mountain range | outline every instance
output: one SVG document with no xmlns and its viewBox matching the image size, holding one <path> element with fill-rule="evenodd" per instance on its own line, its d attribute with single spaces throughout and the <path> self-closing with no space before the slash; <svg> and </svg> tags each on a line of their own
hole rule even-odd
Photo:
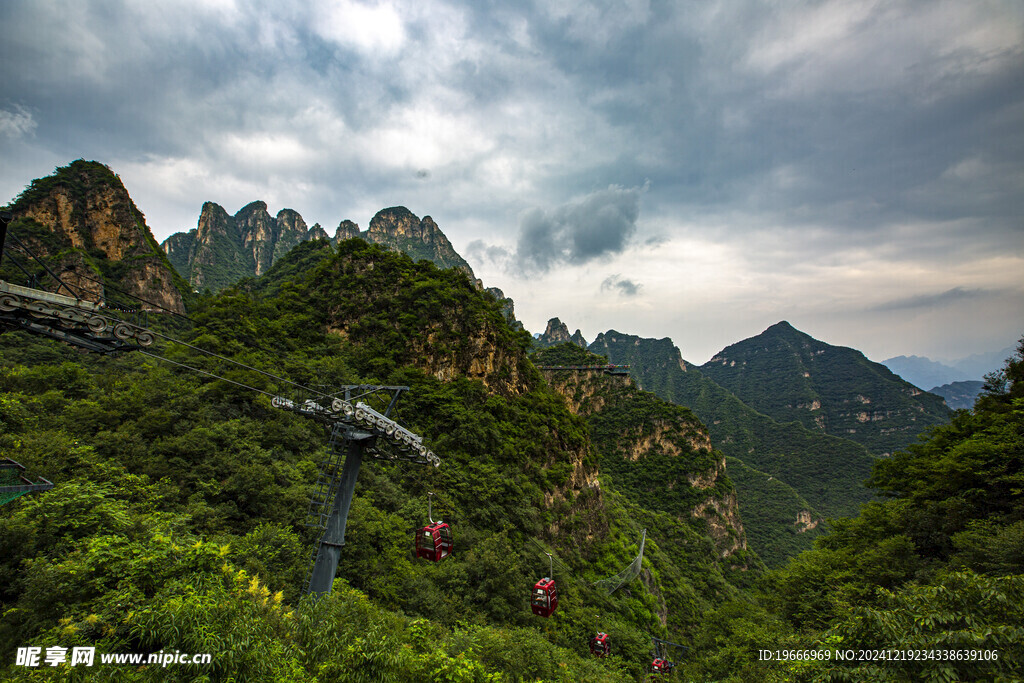
<svg viewBox="0 0 1024 683">
<path fill-rule="evenodd" d="M 179 291 L 188 318 L 155 317 L 149 323 L 162 337 L 149 351 L 112 357 L 86 354 L 24 333 L 0 334 L 0 450 L 56 484 L 52 491 L 0 517 L 0 678 L 9 678 L 14 646 L 64 629 L 100 646 L 138 641 L 140 648 L 200 651 L 204 633 L 226 634 L 224 642 L 242 642 L 245 628 L 281 616 L 274 638 L 291 639 L 286 662 L 267 654 L 225 664 L 237 680 L 326 680 L 345 648 L 367 633 L 385 633 L 359 615 L 386 613 L 389 647 L 411 659 L 414 633 L 431 633 L 430 649 L 399 678 L 382 664 L 373 680 L 441 680 L 476 655 L 449 657 L 438 639 L 472 620 L 476 634 L 495 640 L 501 653 L 528 639 L 537 662 L 509 661 L 507 680 L 627 680 L 643 672 L 651 633 L 670 639 L 700 627 L 700 616 L 736 595 L 745 573 L 761 563 L 749 552 L 726 463 L 693 413 L 601 373 L 549 379 L 530 360 L 531 335 L 509 324 L 501 294 L 483 290 L 461 270 L 443 268 L 365 239 L 303 239 L 256 276 L 246 276 L 228 291 L 195 297 L 160 250 L 111 259 L 86 240 L 107 216 L 97 197 L 127 197 L 116 176 L 102 165 L 58 169 L 57 180 L 80 182 L 72 193 L 81 208 L 70 222 L 42 219 L 52 197 L 41 182 L 17 201 L 16 240 L 36 238 L 42 259 L 91 258 L 108 278 L 101 287 L 135 284 L 131 256 L 165 263 L 167 287 Z M 325 428 L 269 399 L 304 386 L 405 386 L 396 415 L 444 460 L 437 469 L 386 459 L 364 463 L 347 521 L 349 533 L 333 593 L 317 602 L 328 618 L 311 617 L 299 600 L 311 532 L 302 525 L 329 436 Z M 407 532 L 428 520 L 427 495 L 437 492 L 434 510 L 456 529 L 458 549 L 442 566 L 413 560 Z M 630 662 L 609 673 L 573 646 L 587 638 L 596 618 L 616 639 L 616 653 Z M 530 588 L 545 573 L 557 577 L 563 602 L 546 633 L 528 609 Z M 224 616 L 216 628 L 164 627 L 196 609 Z M 140 213 L 120 243 L 154 247 Z M 622 590 L 595 587 L 631 566 L 646 536 L 645 550 Z M 254 646 L 264 647 L 270 632 L 260 627 Z M 46 241 L 68 227 L 67 242 Z"/>
<path fill-rule="evenodd" d="M 313 239 L 324 240 L 334 244 L 347 239 L 358 238 L 406 253 L 416 259 L 428 259 L 443 268 L 457 268 L 476 281 L 471 267 L 454 249 L 447 238 L 430 216 L 418 217 L 404 207 L 394 207 L 381 210 L 372 218 L 366 232 L 351 220 L 342 220 L 331 238 L 318 223 L 309 228 L 299 213 L 291 209 L 281 209 L 276 216 L 270 216 L 265 201 L 253 201 L 231 216 L 218 204 L 209 201 L 204 204 L 195 229 L 170 235 L 161 245 L 171 263 L 197 290 L 208 289 L 215 292 L 244 278 L 262 276 L 272 265 L 297 244 Z"/>
</svg>

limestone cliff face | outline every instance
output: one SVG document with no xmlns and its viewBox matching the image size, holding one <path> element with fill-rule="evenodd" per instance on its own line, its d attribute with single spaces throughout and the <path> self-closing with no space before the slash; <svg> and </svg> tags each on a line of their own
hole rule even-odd
<svg viewBox="0 0 1024 683">
<path fill-rule="evenodd" d="M 490 293 L 501 304 L 503 313 L 510 326 L 514 329 L 519 330 L 524 330 L 523 324 L 516 319 L 514 308 L 514 301 L 510 298 L 506 297 L 502 290 L 496 287 L 489 287 L 484 290 Z"/>
<path fill-rule="evenodd" d="M 601 457 L 601 470 L 610 472 L 623 491 L 644 496 L 646 505 L 704 519 L 721 557 L 726 558 L 746 548 L 746 539 L 739 513 L 735 490 L 727 478 L 725 456 L 713 450 L 708 432 L 689 410 L 662 401 L 651 394 L 638 390 L 628 376 L 613 376 L 598 370 L 543 370 L 551 387 L 564 397 L 570 410 L 586 419 Z M 651 471 L 650 477 L 640 472 Z"/>
<path fill-rule="evenodd" d="M 266 202 L 254 200 L 232 216 L 218 205 L 209 201 L 203 205 L 197 229 L 172 235 L 161 246 L 178 271 L 197 289 L 209 288 L 216 291 L 247 277 L 259 276 L 267 272 L 275 262 L 299 243 L 313 239 L 330 239 L 318 222 L 310 229 L 300 214 L 292 209 L 283 209 L 271 217 Z M 480 285 L 467 262 L 455 251 L 450 242 L 431 217 L 418 218 L 403 206 L 378 211 L 366 232 L 361 232 L 357 224 L 349 220 L 341 220 L 332 239 L 333 244 L 356 237 L 409 254 L 412 258 L 430 260 L 442 268 L 456 268 L 466 273 L 480 290 Z"/>
<path fill-rule="evenodd" d="M 457 350 L 440 340 L 445 334 L 443 326 L 438 325 L 423 340 L 412 344 L 416 352 L 411 363 L 442 381 L 450 381 L 460 377 L 480 380 L 490 391 L 507 395 L 518 395 L 527 390 L 527 381 L 520 371 L 520 356 L 494 344 L 494 333 L 486 328 L 467 332 Z"/>
<path fill-rule="evenodd" d="M 255 272 L 255 267 L 252 251 L 246 252 L 236 220 L 220 206 L 212 202 L 205 202 L 197 224 L 196 236 L 190 252 L 189 282 L 198 290 L 208 288 L 215 291 L 227 286 L 240 279 Z M 166 252 L 171 238 L 163 243 Z"/>
<path fill-rule="evenodd" d="M 277 233 L 277 226 L 268 212 L 266 202 L 256 201 L 242 208 L 234 217 L 236 228 L 240 236 L 243 250 L 247 256 L 251 255 L 254 266 L 254 274 L 258 276 L 266 272 L 272 264 Z"/>
<path fill-rule="evenodd" d="M 287 208 L 279 211 L 276 217 L 276 231 L 274 237 L 274 246 L 271 261 L 271 265 L 296 245 L 310 238 L 308 227 L 299 212 Z M 266 270 L 256 272 L 259 276 Z"/>
<path fill-rule="evenodd" d="M 256 201 L 247 205 L 232 216 L 216 203 L 206 202 L 203 206 L 196 229 L 187 233 L 178 233 L 165 240 L 162 247 L 177 268 L 196 289 L 209 288 L 214 291 L 224 288 L 243 278 L 262 275 L 281 257 L 300 242 L 315 238 L 328 239 L 327 233 L 318 224 L 309 229 L 299 213 L 291 209 L 281 209 L 275 217 L 270 215 L 265 202 Z"/>
<path fill-rule="evenodd" d="M 421 220 L 405 207 L 400 206 L 381 210 L 371 219 L 368 230 L 361 235 L 367 241 L 384 245 L 389 248 L 407 253 L 415 259 L 429 259 L 441 268 L 456 268 L 466 273 L 474 283 L 476 279 L 470 266 L 454 249 L 451 243 L 430 216 L 424 216 Z"/>
<path fill-rule="evenodd" d="M 315 223 L 309 230 L 306 237 L 307 240 L 320 240 L 329 241 L 330 239 L 328 234 L 319 223 Z"/>
<path fill-rule="evenodd" d="M 794 523 L 798 533 L 804 533 L 813 529 L 817 528 L 820 523 L 824 521 L 822 518 L 814 516 L 810 511 L 805 510 L 798 512 L 796 521 Z"/>
<path fill-rule="evenodd" d="M 135 296 L 176 312 L 184 312 L 182 292 L 175 282 L 176 276 L 167 259 L 159 249 L 144 219 L 118 177 L 102 163 L 78 160 L 66 167 L 59 168 L 54 175 L 34 181 L 12 206 L 12 233 L 25 232 L 39 256 L 50 260 L 60 270 L 57 275 L 68 284 L 77 285 L 94 299 L 108 295 L 105 285 L 113 285 Z M 109 265 L 116 262 L 124 265 L 114 270 Z M 144 303 L 134 302 L 133 306 L 146 307 Z"/>
<path fill-rule="evenodd" d="M 337 227 L 334 238 L 334 242 L 336 243 L 343 240 L 360 237 L 361 233 L 358 224 L 357 224 L 350 220 L 342 220 Z"/>
</svg>

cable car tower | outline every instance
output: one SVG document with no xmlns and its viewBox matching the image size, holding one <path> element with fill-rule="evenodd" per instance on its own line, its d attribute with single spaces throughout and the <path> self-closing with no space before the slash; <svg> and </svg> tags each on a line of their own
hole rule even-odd
<svg viewBox="0 0 1024 683">
<path fill-rule="evenodd" d="M 312 559 L 305 592 L 318 596 L 330 593 L 345 540 L 346 525 L 360 466 L 365 456 L 388 461 L 403 461 L 440 466 L 440 459 L 422 443 L 422 437 L 408 430 L 389 417 L 402 391 L 409 390 L 408 386 L 347 385 L 342 387 L 345 398 L 324 396 L 331 401 L 327 406 L 312 400 L 299 402 L 280 396 L 272 398 L 272 406 L 306 415 L 327 425 L 330 430 L 329 452 L 321 463 L 318 480 L 311 498 L 307 526 L 323 529 L 323 533 Z M 389 394 L 388 405 L 382 414 L 360 399 Z"/>
</svg>

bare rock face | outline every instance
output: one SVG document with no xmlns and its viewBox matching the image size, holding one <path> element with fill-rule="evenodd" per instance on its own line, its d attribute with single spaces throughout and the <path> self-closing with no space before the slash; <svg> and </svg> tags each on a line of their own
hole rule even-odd
<svg viewBox="0 0 1024 683">
<path fill-rule="evenodd" d="M 266 202 L 253 201 L 231 217 L 222 207 L 210 202 L 204 204 L 197 228 L 187 233 L 177 233 L 165 240 L 162 247 L 174 266 L 197 289 L 208 288 L 215 291 L 231 285 L 243 278 L 262 275 L 298 243 L 312 239 L 329 239 L 328 234 L 318 223 L 310 229 L 300 214 L 292 209 L 283 209 L 274 216 L 269 215 Z M 347 219 L 340 222 L 331 241 L 335 244 L 357 237 L 405 253 L 417 260 L 426 258 L 442 268 L 456 268 L 466 273 L 478 289 L 482 288 L 467 262 L 455 251 L 450 242 L 431 217 L 418 218 L 403 206 L 378 211 L 366 232 L 361 232 L 357 224 Z"/>
<path fill-rule="evenodd" d="M 731 491 L 722 498 L 708 497 L 693 510 L 693 516 L 704 519 L 708 525 L 709 532 L 715 542 L 721 557 L 726 558 L 738 551 L 746 549 L 746 541 L 738 510 L 738 504 L 735 491 Z"/>
<path fill-rule="evenodd" d="M 279 211 L 276 217 L 276 229 L 271 264 L 286 254 L 290 249 L 309 238 L 309 230 L 301 215 L 291 209 L 286 208 Z M 258 271 L 257 276 L 263 273 Z"/>
<path fill-rule="evenodd" d="M 343 240 L 360 237 L 361 233 L 358 224 L 346 219 L 341 221 L 338 226 L 335 233 L 334 242 L 336 243 Z"/>
<path fill-rule="evenodd" d="M 312 240 L 316 239 L 330 241 L 330 238 L 328 234 L 319 223 L 315 223 L 308 231 L 305 240 Z"/>
<path fill-rule="evenodd" d="M 588 345 L 579 328 L 570 336 L 568 328 L 559 318 L 556 317 L 549 320 L 545 331 L 537 340 L 537 345 L 543 347 L 553 346 L 559 344 L 567 342 L 573 343 L 581 348 L 586 349 Z"/>
<path fill-rule="evenodd" d="M 66 167 L 58 168 L 54 175 L 34 181 L 11 207 L 13 216 L 11 232 L 34 233 L 31 241 L 39 251 L 36 255 L 56 261 L 60 278 L 70 284 L 77 283 L 81 289 L 98 298 L 106 295 L 105 284 L 113 285 L 135 296 L 182 314 L 184 307 L 181 288 L 175 284 L 176 275 L 166 257 L 158 247 L 144 219 L 118 177 L 107 167 L 95 161 L 78 160 Z M 123 267 L 116 269 L 107 267 L 114 262 L 123 263 Z"/>
<path fill-rule="evenodd" d="M 500 288 L 494 287 L 484 289 L 489 293 L 501 304 L 503 313 L 512 328 L 518 330 L 524 330 L 523 324 L 515 318 L 514 301 L 510 298 L 505 296 L 504 292 Z M 478 282 L 478 288 L 482 288 L 482 283 Z"/>
<path fill-rule="evenodd" d="M 251 255 L 254 266 L 254 274 L 258 276 L 266 272 L 273 263 L 277 231 L 276 221 L 268 214 L 266 202 L 256 201 L 242 208 L 234 217 L 237 229 L 241 238 L 243 251 Z"/>
<path fill-rule="evenodd" d="M 794 523 L 798 533 L 804 533 L 816 528 L 820 523 L 824 521 L 821 517 L 815 517 L 810 511 L 804 510 L 797 513 L 797 519 Z"/>
<path fill-rule="evenodd" d="M 432 261 L 441 268 L 456 268 L 466 273 L 472 282 L 477 282 L 470 266 L 454 249 L 451 243 L 430 216 L 419 218 L 406 208 L 400 206 L 381 210 L 371 220 L 368 230 L 360 236 L 368 242 L 381 244 L 391 249 L 406 253 L 416 260 L 425 259 Z"/>
<path fill-rule="evenodd" d="M 198 291 L 207 288 L 216 291 L 256 271 L 252 252 L 245 251 L 236 220 L 217 204 L 212 202 L 205 202 L 198 221 L 195 240 L 190 253 L 189 281 Z M 171 238 L 163 244 L 166 252 Z"/>
</svg>

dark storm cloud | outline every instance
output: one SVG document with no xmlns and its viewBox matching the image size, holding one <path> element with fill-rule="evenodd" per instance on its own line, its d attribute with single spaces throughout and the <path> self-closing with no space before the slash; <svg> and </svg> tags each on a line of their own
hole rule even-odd
<svg viewBox="0 0 1024 683">
<path fill-rule="evenodd" d="M 806 291 L 822 286 L 792 266 L 844 262 L 848 257 L 929 276 L 954 253 L 966 274 L 918 281 L 911 291 L 1007 291 L 1021 243 L 1020 219 L 1024 209 L 1024 5 L 1014 0 L 968 3 L 957 0 L 895 0 L 883 4 L 833 0 L 678 3 L 638 0 L 507 3 L 460 0 L 113 0 L 106 2 L 12 0 L 0 4 L 2 83 L 0 98 L 0 191 L 12 198 L 32 179 L 80 157 L 106 162 L 122 176 L 158 238 L 193 226 L 204 200 L 237 207 L 257 199 L 298 209 L 309 222 L 367 221 L 381 207 L 402 204 L 433 215 L 458 248 L 466 249 L 496 277 L 519 278 L 609 261 L 629 247 L 649 253 L 734 254 L 722 267 L 732 282 L 747 282 L 751 263 L 764 274 L 786 272 Z M 644 279 L 649 297 L 669 275 Z M 641 217 L 636 186 L 650 179 Z M 719 249 L 680 250 L 687 240 Z M 886 301 L 891 294 L 873 291 L 869 301 Z"/>
<path fill-rule="evenodd" d="M 600 291 L 616 291 L 623 296 L 630 297 L 636 297 L 640 292 L 643 286 L 629 279 L 622 279 L 618 274 L 614 274 L 603 280 L 600 286 Z"/>
<path fill-rule="evenodd" d="M 622 252 L 636 231 L 639 212 L 639 198 L 645 187 L 626 188 L 612 186 L 549 211 L 534 208 L 524 214 L 521 221 L 516 253 L 517 264 L 525 271 L 545 271 L 558 264 L 580 265 L 602 257 Z"/>
</svg>

